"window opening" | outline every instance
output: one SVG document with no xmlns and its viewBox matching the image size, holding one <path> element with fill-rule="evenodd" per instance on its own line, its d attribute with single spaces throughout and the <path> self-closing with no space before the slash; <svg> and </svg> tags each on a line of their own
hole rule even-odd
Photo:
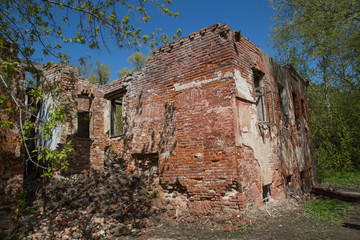
<svg viewBox="0 0 360 240">
<path fill-rule="evenodd" d="M 301 103 L 302 113 L 304 117 L 305 115 L 305 106 L 304 99 L 301 99 Z"/>
<path fill-rule="evenodd" d="M 288 193 L 290 190 L 291 192 L 292 186 L 291 181 L 292 175 L 290 175 L 286 177 L 286 185 Z"/>
<path fill-rule="evenodd" d="M 256 99 L 257 115 L 259 123 L 275 124 L 275 116 L 274 103 L 273 92 L 270 84 L 263 80 L 264 73 L 258 70 L 254 69 L 253 71 L 255 92 Z M 267 94 L 270 93 L 271 102 L 273 117 L 273 122 L 270 122 L 269 111 L 266 99 L 266 94 Z M 269 88 L 269 91 L 266 91 L 265 84 L 267 84 Z"/>
<path fill-rule="evenodd" d="M 292 93 L 293 100 L 294 110 L 295 120 L 296 124 L 298 122 L 299 112 L 299 105 L 297 99 L 297 95 L 294 93 Z"/>
<path fill-rule="evenodd" d="M 93 115 L 94 111 L 93 99 L 93 95 L 89 89 L 85 92 L 84 88 L 81 93 L 81 94 L 78 95 L 77 102 L 77 122 L 78 124 L 76 137 L 89 139 L 90 138 L 94 136 L 94 119 Z"/>
<path fill-rule="evenodd" d="M 123 134 L 124 132 L 124 126 L 122 112 L 122 99 L 123 97 L 122 96 L 115 99 L 111 100 L 111 129 L 110 133 L 111 137 L 119 136 Z"/>
<path fill-rule="evenodd" d="M 267 122 L 267 111 L 265 95 L 265 89 L 263 85 L 263 79 L 264 73 L 255 70 L 253 71 L 254 77 L 254 83 L 256 100 L 257 114 L 257 115 L 259 122 Z"/>
<path fill-rule="evenodd" d="M 304 191 L 305 181 L 305 176 L 304 171 L 301 171 L 300 174 L 301 186 L 301 190 Z"/>
<path fill-rule="evenodd" d="M 289 185 L 291 182 L 292 175 L 290 175 L 286 177 L 286 186 L 290 186 Z"/>
<path fill-rule="evenodd" d="M 89 138 L 90 136 L 90 112 L 86 111 L 79 111 L 78 114 L 78 131 L 77 136 L 81 138 Z"/>
<path fill-rule="evenodd" d="M 39 76 L 36 72 L 26 71 L 25 72 L 25 80 L 27 88 L 32 88 L 37 86 L 38 84 Z"/>
<path fill-rule="evenodd" d="M 145 154 L 132 154 L 132 156 L 135 160 L 138 171 L 139 176 L 143 179 L 148 190 L 153 190 L 153 185 L 156 185 L 159 181 L 159 157 L 158 153 L 149 153 Z"/>
<path fill-rule="evenodd" d="M 272 184 L 266 184 L 268 185 L 264 185 L 263 188 L 263 201 L 264 203 L 269 202 L 271 195 L 270 189 L 271 185 Z"/>
<path fill-rule="evenodd" d="M 287 111 L 286 106 L 286 93 L 284 87 L 280 86 L 279 85 L 278 91 L 280 107 L 281 112 L 282 116 L 282 119 L 285 125 L 288 123 Z"/>
</svg>

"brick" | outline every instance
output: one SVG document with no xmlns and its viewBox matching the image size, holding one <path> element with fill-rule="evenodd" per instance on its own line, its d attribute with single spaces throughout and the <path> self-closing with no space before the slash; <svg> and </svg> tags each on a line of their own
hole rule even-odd
<svg viewBox="0 0 360 240">
<path fill-rule="evenodd" d="M 282 67 L 249 40 L 231 30 L 226 24 L 216 24 L 161 47 L 155 52 L 153 58 L 140 70 L 103 86 L 98 86 L 79 77 L 71 66 L 59 74 L 53 70 L 57 67 L 47 69 L 48 76 L 61 78 L 64 91 L 62 98 L 74 109 L 61 135 L 62 141 L 71 139 L 77 152 L 70 160 L 70 172 L 77 172 L 89 168 L 101 169 L 104 165 L 106 151 L 111 147 L 127 164 L 129 173 L 134 172 L 140 174 L 137 156 L 142 156 L 156 158 L 160 182 L 156 183 L 163 192 L 177 191 L 188 196 L 190 204 L 201 207 L 223 206 L 243 210 L 250 205 L 263 205 L 263 186 L 270 184 L 270 192 L 272 199 L 284 199 L 290 191 L 305 190 L 314 180 L 312 146 L 306 92 L 307 82 L 301 78 L 291 66 Z M 124 126 L 124 134 L 114 138 L 110 137 L 110 99 L 118 93 L 123 93 L 122 110 Z M 263 97 L 268 123 L 260 123 L 257 114 L 255 80 L 260 72 L 262 76 L 263 91 L 267 94 Z M 77 124 L 76 111 L 91 111 L 89 139 L 77 138 Z M 287 185 L 287 179 L 291 179 L 291 190 Z M 283 89 L 284 93 L 279 97 L 279 89 Z"/>
</svg>

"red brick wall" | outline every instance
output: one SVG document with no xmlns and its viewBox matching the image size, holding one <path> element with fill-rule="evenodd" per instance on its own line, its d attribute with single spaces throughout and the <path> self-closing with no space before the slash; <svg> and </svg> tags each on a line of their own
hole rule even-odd
<svg viewBox="0 0 360 240">
<path fill-rule="evenodd" d="M 167 45 L 160 47 L 143 69 L 128 76 L 101 87 L 82 79 L 72 70 L 63 70 L 60 77 L 64 91 L 63 98 L 73 109 L 69 114 L 69 119 L 62 133 L 62 141 L 71 139 L 77 153 L 71 158 L 70 172 L 75 172 L 92 167 L 98 169 L 103 169 L 106 149 L 110 146 L 126 161 L 130 173 L 142 173 L 136 167 L 142 165 L 137 162 L 145 156 L 151 157 L 158 156 L 159 184 L 165 193 L 176 191 L 187 197 L 191 204 L 200 207 L 227 206 L 231 208 L 244 210 L 248 205 L 262 205 L 263 186 L 270 184 L 271 199 L 284 199 L 292 189 L 292 194 L 301 193 L 314 180 L 312 170 L 313 162 L 306 96 L 306 83 L 289 67 L 284 69 L 256 46 L 237 32 L 230 30 L 226 24 L 216 24 Z M 111 95 L 124 91 L 123 107 L 124 135 L 109 138 L 110 120 L 110 103 Z M 262 72 L 269 119 L 269 123 L 259 124 L 257 118 L 254 85 L 254 71 Z M 91 111 L 89 139 L 77 138 L 77 120 L 76 111 Z M 286 116 L 290 120 L 286 122 L 280 107 L 280 99 L 278 89 L 281 84 L 284 89 Z M 298 124 L 295 120 L 292 92 L 296 93 L 300 105 Z M 291 185 L 287 185 L 286 179 L 291 179 Z"/>
<path fill-rule="evenodd" d="M 312 151 L 306 93 L 306 82 L 299 77 L 291 67 L 282 68 L 265 53 L 243 36 L 226 25 L 216 24 L 159 48 L 143 69 L 128 76 L 101 87 L 79 77 L 76 69 L 68 66 L 63 67 L 59 72 L 56 64 L 45 71 L 46 78 L 60 81 L 61 87 L 64 91 L 61 95 L 61 101 L 68 108 L 67 121 L 61 129 L 59 140 L 60 145 L 66 140 L 72 140 L 76 153 L 70 158 L 70 172 L 78 172 L 84 169 L 93 168 L 100 169 L 104 167 L 105 153 L 110 145 L 127 164 L 128 171 L 135 174 L 148 171 L 138 169 L 140 159 L 154 159 L 158 161 L 159 187 L 169 196 L 174 190 L 183 194 L 193 206 L 202 208 L 223 206 L 243 210 L 250 205 L 263 205 L 263 187 L 270 184 L 271 199 L 284 199 L 290 194 L 303 193 L 314 180 Z M 123 107 L 124 135 L 109 138 L 110 120 L 110 104 L 111 94 L 124 91 Z M 259 124 L 255 99 L 254 80 L 254 71 L 262 72 L 265 91 L 269 123 Z M 10 178 L 18 179 L 23 170 L 20 160 L 10 168 L 2 159 L 0 166 L 2 177 L 1 194 L 10 186 Z M 77 111 L 89 111 L 89 138 L 80 138 L 78 134 Z M 13 156 L 18 149 L 18 136 L 16 132 L 13 139 L 6 139 L 6 144 L 10 144 L 7 149 Z M 280 107 L 280 98 L 278 88 L 284 88 L 283 112 Z M 294 91 L 298 104 L 294 105 L 292 95 Z M 297 105 L 298 121 L 294 120 Z M 291 184 L 286 183 L 290 179 Z"/>
<path fill-rule="evenodd" d="M 60 98 L 63 105 L 67 107 L 67 120 L 61 131 L 60 139 L 60 143 L 71 140 L 71 142 L 74 147 L 75 152 L 69 159 L 70 163 L 69 170 L 70 173 L 77 172 L 91 168 L 102 169 L 104 165 L 104 151 L 107 144 L 107 135 L 104 131 L 104 112 L 107 107 L 107 101 L 103 97 L 103 93 L 100 86 L 97 84 L 92 83 L 80 77 L 76 68 L 68 66 L 61 66 L 55 65 L 46 70 L 46 76 L 50 79 L 55 79 L 60 80 L 63 91 Z M 77 112 L 80 111 L 89 111 L 89 137 L 85 138 L 78 135 L 78 119 Z M 55 71 L 60 67 L 62 71 Z"/>
<path fill-rule="evenodd" d="M 306 171 L 307 181 L 311 181 L 309 169 L 313 164 L 310 141 L 304 141 L 303 131 L 297 129 L 293 120 L 288 127 L 282 121 L 278 91 L 278 81 L 285 86 L 289 98 L 286 106 L 291 119 L 294 118 L 292 101 L 289 94 L 294 90 L 304 99 L 306 107 L 306 88 L 303 82 L 294 80 L 292 76 L 246 38 L 229 29 L 227 25 L 215 25 L 191 34 L 187 37 L 173 42 L 160 48 L 142 70 L 126 78 L 114 82 L 103 87 L 105 96 L 118 91 L 126 90 L 124 101 L 125 135 L 117 140 L 119 144 L 112 141 L 113 145 L 134 168 L 135 164 L 131 154 L 141 154 L 159 153 L 160 183 L 165 192 L 178 191 L 186 195 L 194 205 L 215 206 L 222 205 L 243 209 L 249 204 L 261 205 L 263 185 L 271 184 L 271 197 L 277 199 L 285 198 L 287 193 L 286 178 L 292 174 L 293 190 L 301 186 L 299 180 L 301 171 Z M 256 115 L 253 69 L 263 72 L 266 81 L 265 90 L 273 90 L 275 120 L 273 116 L 271 94 L 266 95 L 271 124 L 258 125 Z M 259 158 L 262 152 L 266 152 L 266 159 Z M 307 117 L 301 124 L 308 127 Z M 287 148 L 291 149 L 290 153 L 283 150 Z M 307 153 L 300 156 L 301 151 Z"/>
</svg>

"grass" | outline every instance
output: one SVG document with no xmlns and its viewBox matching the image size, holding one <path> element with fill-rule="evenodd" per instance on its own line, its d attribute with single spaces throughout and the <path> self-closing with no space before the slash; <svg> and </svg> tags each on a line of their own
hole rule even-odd
<svg viewBox="0 0 360 240">
<path fill-rule="evenodd" d="M 331 171 L 326 171 L 321 177 L 321 179 L 319 175 L 319 182 L 322 184 L 329 184 L 327 183 L 349 187 L 360 188 L 360 171 L 337 171 L 329 170 Z"/>
<path fill-rule="evenodd" d="M 147 193 L 147 197 L 150 199 L 156 198 L 159 191 L 157 190 L 159 189 L 155 189 L 152 191 L 148 191 Z"/>
<path fill-rule="evenodd" d="M 335 199 L 331 200 L 309 200 L 306 204 L 306 212 L 310 214 L 316 218 L 323 220 L 329 220 L 335 222 L 340 220 L 344 218 L 347 214 L 353 207 L 354 206 L 350 203 L 345 202 Z"/>
</svg>

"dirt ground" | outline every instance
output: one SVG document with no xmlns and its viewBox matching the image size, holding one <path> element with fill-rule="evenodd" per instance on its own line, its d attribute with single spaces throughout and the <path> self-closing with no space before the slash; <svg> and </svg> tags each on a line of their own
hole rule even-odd
<svg viewBox="0 0 360 240">
<path fill-rule="evenodd" d="M 353 240 L 360 239 L 360 204 L 354 204 L 355 208 L 351 212 L 348 217 L 339 222 L 333 222 L 316 219 L 306 213 L 304 204 L 295 204 L 283 203 L 281 204 L 277 203 L 277 205 L 268 207 L 262 210 L 258 209 L 249 213 L 250 217 L 250 223 L 246 227 L 241 224 L 237 226 L 223 224 L 211 226 L 207 224 L 202 224 L 201 221 L 192 223 L 186 222 L 160 222 L 156 226 L 146 229 L 141 233 L 136 236 L 118 238 L 122 239 L 169 239 L 216 240 L 235 239 L 233 240 L 244 239 L 278 240 L 285 239 L 299 239 L 303 240 L 318 239 L 330 239 Z M 281 208 L 285 205 L 285 210 Z"/>
<path fill-rule="evenodd" d="M 32 191 L 33 201 L 17 219 L 17 223 L 7 239 L 34 239 L 38 240 L 59 239 L 104 239 L 114 240 L 118 239 L 131 240 L 135 239 L 144 240 L 163 239 L 220 240 L 259 239 L 264 240 L 277 239 L 299 239 L 303 240 L 322 239 L 360 240 L 360 203 L 355 204 L 348 217 L 338 222 L 333 222 L 315 219 L 305 212 L 305 205 L 301 199 L 292 197 L 283 201 L 270 201 L 260 208 L 256 207 L 250 208 L 243 213 L 227 210 L 223 208 L 201 211 L 186 207 L 181 194 L 173 194 L 171 201 L 160 194 L 151 197 L 140 177 L 131 176 L 115 165 L 102 171 L 91 170 L 71 177 L 57 176 L 40 188 Z M 309 199 L 315 197 L 306 193 L 302 199 Z M 38 186 L 33 182 L 31 186 Z"/>
</svg>

